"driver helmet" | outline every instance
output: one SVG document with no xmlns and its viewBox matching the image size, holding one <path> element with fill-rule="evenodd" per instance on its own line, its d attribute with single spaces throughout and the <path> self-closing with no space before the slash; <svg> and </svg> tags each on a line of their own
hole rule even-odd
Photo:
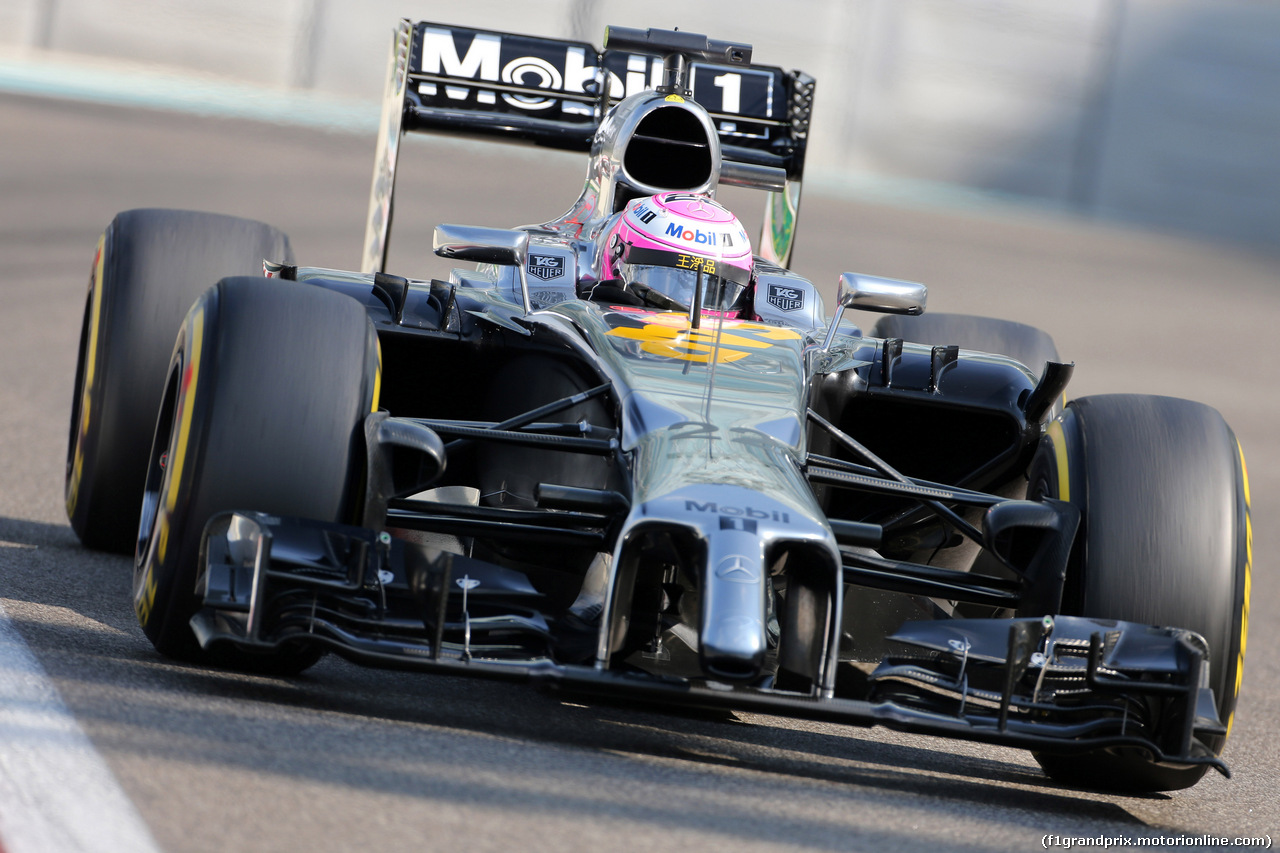
<svg viewBox="0 0 1280 853">
<path fill-rule="evenodd" d="M 736 216 L 706 194 L 668 192 L 632 200 L 606 237 L 602 278 L 620 279 L 627 290 L 651 305 L 663 309 L 690 310 L 701 282 L 703 310 L 738 312 L 751 279 L 752 253 L 749 238 Z"/>
</svg>

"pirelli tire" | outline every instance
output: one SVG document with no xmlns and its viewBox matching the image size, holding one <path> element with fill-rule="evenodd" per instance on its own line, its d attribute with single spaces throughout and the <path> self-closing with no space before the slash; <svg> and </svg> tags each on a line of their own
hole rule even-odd
<svg viewBox="0 0 1280 853">
<path fill-rule="evenodd" d="M 223 279 L 197 300 L 186 317 L 173 348 L 153 443 L 145 466 L 142 524 L 135 564 L 133 602 L 140 625 L 157 650 L 170 658 L 250 670 L 286 673 L 303 670 L 321 656 L 314 647 L 284 645 L 265 653 L 224 645 L 201 649 L 189 623 L 202 604 L 197 588 L 202 533 L 208 519 L 220 511 L 238 509 L 337 522 L 356 522 L 362 506 L 365 460 L 362 422 L 377 406 L 380 381 L 378 337 L 362 305 L 349 297 L 310 285 L 274 279 L 240 277 Z"/>
<path fill-rule="evenodd" d="M 1167 397 L 1136 395 L 1103 395 L 1073 399 L 1059 418 L 1051 422 L 1030 471 L 1032 491 L 1071 502 L 1082 509 L 1082 525 L 1069 567 L 1063 603 L 1064 613 L 1191 629 L 1208 642 L 1210 677 L 1220 719 L 1230 728 L 1241 685 L 1247 634 L 1252 547 L 1248 478 L 1243 453 L 1236 437 L 1217 411 L 1199 403 Z M 1174 768 L 1156 766 L 1144 752 L 1098 753 L 1073 756 L 1038 754 L 1037 759 L 1048 775 L 1071 786 L 1134 791 L 1176 790 L 1194 785 L 1207 771 L 1205 766 Z M 1220 754 L 1227 738 L 1221 736 L 1209 745 Z"/>
<path fill-rule="evenodd" d="M 159 209 L 140 209 L 118 213 L 99 240 L 90 277 L 81 330 L 65 474 L 65 504 L 71 525 L 84 546 L 131 555 L 135 551 L 145 468 L 175 336 L 190 306 L 200 294 L 223 276 L 261 274 L 263 259 L 293 263 L 289 240 L 281 231 L 259 222 L 208 213 Z"/>
<path fill-rule="evenodd" d="M 908 342 L 938 346 L 958 346 L 963 349 L 999 354 L 1014 358 L 1029 368 L 1038 376 L 1042 374 L 1047 361 L 1059 361 L 1058 350 L 1051 336 L 1039 328 L 1012 321 L 973 315 L 935 313 L 916 316 L 887 315 L 879 319 L 870 331 L 871 337 L 886 338 L 900 338 Z"/>
</svg>

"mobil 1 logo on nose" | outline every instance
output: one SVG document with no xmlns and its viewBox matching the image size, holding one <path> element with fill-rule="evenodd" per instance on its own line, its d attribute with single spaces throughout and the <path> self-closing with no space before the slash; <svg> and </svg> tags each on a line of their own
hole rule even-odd
<svg viewBox="0 0 1280 853">
<path fill-rule="evenodd" d="M 528 273 L 541 280 L 546 281 L 562 276 L 565 269 L 565 258 L 558 255 L 545 255 L 531 254 L 528 259 Z"/>
<path fill-rule="evenodd" d="M 803 293 L 800 289 L 786 285 L 770 284 L 768 288 L 767 301 L 781 311 L 793 311 L 803 307 Z"/>
</svg>

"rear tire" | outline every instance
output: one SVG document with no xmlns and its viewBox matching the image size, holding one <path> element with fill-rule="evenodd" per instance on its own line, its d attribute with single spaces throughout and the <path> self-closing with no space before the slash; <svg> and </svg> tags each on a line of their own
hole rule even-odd
<svg viewBox="0 0 1280 853">
<path fill-rule="evenodd" d="M 72 527 L 85 546 L 131 555 L 136 544 L 145 468 L 175 335 L 193 301 L 213 283 L 225 276 L 260 274 L 263 259 L 293 262 L 287 236 L 264 223 L 213 214 L 174 210 L 146 209 L 119 213 L 108 227 L 99 244 L 89 284 L 80 343 L 71 419 L 65 482 L 66 508 Z"/>
<path fill-rule="evenodd" d="M 230 278 L 209 289 L 192 307 L 175 344 L 146 475 L 134 584 L 134 608 L 148 638 L 164 656 L 258 671 L 297 672 L 320 657 L 315 647 L 286 647 L 265 654 L 228 646 L 201 650 L 188 623 L 202 605 L 197 589 L 202 532 L 211 515 L 225 510 L 245 510 L 343 523 L 357 522 L 363 495 L 364 419 L 377 405 L 379 362 L 377 337 L 363 307 L 351 298 L 310 285 L 262 278 Z"/>
<path fill-rule="evenodd" d="M 1239 443 L 1218 412 L 1201 404 L 1173 398 L 1138 395 L 1110 395 L 1075 399 L 1050 427 L 1030 471 L 1032 492 L 1071 501 L 1082 509 L 1082 528 L 1071 558 L 1063 604 L 1065 614 L 1192 629 L 1208 640 L 1210 676 L 1220 718 L 1229 728 L 1240 688 L 1247 625 L 1251 543 L 1247 475 Z M 1174 790 L 1193 786 L 1208 769 L 1200 765 L 1179 770 L 1155 766 L 1142 754 L 1093 753 L 1080 756 L 1036 755 L 1048 775 L 1072 786 L 1138 791 Z M 1220 754 L 1226 737 L 1208 745 Z"/>
</svg>

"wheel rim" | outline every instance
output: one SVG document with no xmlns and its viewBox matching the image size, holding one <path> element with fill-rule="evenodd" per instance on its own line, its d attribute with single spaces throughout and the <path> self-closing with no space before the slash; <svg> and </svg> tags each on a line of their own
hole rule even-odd
<svg viewBox="0 0 1280 853">
<path fill-rule="evenodd" d="M 155 533 L 161 498 L 167 486 L 168 462 L 173 436 L 182 364 L 180 358 L 171 368 L 158 418 L 156 430 L 149 456 L 135 554 L 135 569 L 140 570 L 146 561 Z"/>
</svg>

